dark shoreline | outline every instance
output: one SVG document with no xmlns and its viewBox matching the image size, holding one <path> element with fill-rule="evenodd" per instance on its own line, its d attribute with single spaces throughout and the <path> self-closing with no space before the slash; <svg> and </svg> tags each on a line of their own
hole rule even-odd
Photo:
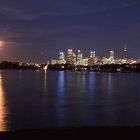
<svg viewBox="0 0 140 140">
<path fill-rule="evenodd" d="M 139 137 L 140 130 L 140 126 L 130 127 L 124 126 L 120 126 L 118 127 L 90 127 L 72 128 L 60 128 L 36 129 L 23 129 L 17 130 L 13 132 L 1 132 L 0 135 L 0 140 L 17 140 L 26 139 L 24 140 L 31 139 L 32 140 L 36 139 L 40 140 L 45 139 L 66 139 L 64 140 L 71 139 L 83 139 L 81 138 L 88 139 L 90 138 L 95 139 L 93 138 L 101 139 L 105 139 L 118 140 L 122 139 L 124 140 L 128 138 L 129 139 L 137 139 Z"/>
<path fill-rule="evenodd" d="M 139 63 L 137 64 L 111 64 L 101 65 L 87 66 L 83 66 L 67 65 L 68 64 L 62 65 L 48 65 L 48 70 L 55 71 L 71 71 L 76 72 L 74 71 L 83 72 L 100 72 L 115 73 L 140 73 L 140 65 Z"/>
<path fill-rule="evenodd" d="M 0 63 L 0 70 L 43 70 L 58 71 L 71 71 L 76 72 L 74 71 L 83 72 L 100 72 L 117 73 L 140 73 L 140 63 L 130 64 L 107 64 L 101 65 L 85 66 L 64 64 L 60 65 L 61 64 L 53 64 L 55 65 L 48 64 L 50 65 L 44 64 L 37 64 L 33 63 L 33 64 L 14 62 L 13 62 L 4 61 Z"/>
</svg>

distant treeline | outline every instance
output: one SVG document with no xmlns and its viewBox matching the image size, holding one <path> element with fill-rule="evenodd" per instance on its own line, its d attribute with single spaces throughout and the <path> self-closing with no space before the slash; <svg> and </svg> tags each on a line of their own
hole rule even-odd
<svg viewBox="0 0 140 140">
<path fill-rule="evenodd" d="M 12 62 L 6 61 L 2 61 L 0 64 L 0 69 L 11 69 L 24 70 L 33 69 L 34 70 L 38 69 L 42 69 L 44 65 L 42 63 L 40 66 L 36 66 L 36 64 L 31 63 L 31 64 L 19 62 Z"/>
<path fill-rule="evenodd" d="M 67 71 L 65 70 L 74 71 L 80 71 L 87 72 L 85 71 L 102 72 L 122 72 L 127 73 L 125 72 L 132 73 L 130 72 L 140 73 L 140 63 L 136 63 L 138 64 L 110 64 L 102 65 L 86 66 L 81 66 L 65 64 L 62 65 L 58 64 L 52 65 L 48 65 L 48 70 L 55 71 Z M 13 62 L 3 61 L 1 62 L 0 63 L 0 69 L 8 69 L 25 70 L 41 70 L 47 65 L 45 64 L 28 63 L 17 62 Z"/>
<path fill-rule="evenodd" d="M 101 72 L 135 72 L 140 73 L 140 64 L 112 64 L 102 65 L 86 66 L 80 66 L 70 65 L 64 64 L 66 65 L 49 65 L 48 68 L 50 70 L 63 70 L 78 71 L 86 71 Z"/>
</svg>

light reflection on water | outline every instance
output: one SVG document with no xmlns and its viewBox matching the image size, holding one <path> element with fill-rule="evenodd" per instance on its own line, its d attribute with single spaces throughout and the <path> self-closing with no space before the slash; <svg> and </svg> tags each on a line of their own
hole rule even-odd
<svg viewBox="0 0 140 140">
<path fill-rule="evenodd" d="M 21 71 L 20 73 L 16 71 L 0 71 L 0 131 L 4 131 L 9 129 L 14 130 L 22 128 L 35 128 L 58 127 L 69 127 L 92 126 L 96 126 L 127 125 L 140 125 L 140 82 L 138 74 L 115 74 L 111 73 L 77 72 L 65 72 L 61 71 L 57 72 L 43 71 Z"/>
<path fill-rule="evenodd" d="M 3 85 L 2 81 L 3 83 L 3 78 L 1 74 L 1 71 L 0 73 L 0 131 L 7 131 L 8 130 L 7 121 L 6 123 L 7 111 L 6 102 L 4 88 L 3 90 Z"/>
<path fill-rule="evenodd" d="M 88 80 L 89 89 L 88 89 L 90 97 L 93 97 L 95 93 L 95 86 L 96 82 L 95 79 L 96 81 L 95 77 L 95 73 L 94 72 L 90 72 L 89 75 L 89 82 Z"/>
<path fill-rule="evenodd" d="M 56 110 L 56 114 L 57 118 L 56 125 L 61 126 L 59 125 L 64 125 L 64 121 L 65 113 L 64 115 L 65 112 L 63 106 L 64 108 L 64 103 L 65 93 L 66 95 L 65 90 L 65 72 L 64 71 L 60 71 L 58 74 L 58 81 L 57 85 L 58 83 L 57 91 L 57 95 L 56 104 L 57 102 L 56 107 L 57 105 Z"/>
<path fill-rule="evenodd" d="M 113 86 L 112 88 L 113 85 L 112 82 L 112 74 L 110 72 L 108 75 L 108 81 L 107 79 L 108 83 L 108 94 L 111 94 Z"/>
<path fill-rule="evenodd" d="M 47 71 L 45 69 L 44 74 L 44 95 L 47 91 Z"/>
<path fill-rule="evenodd" d="M 58 74 L 58 95 L 60 98 L 64 96 L 65 84 L 65 72 L 64 71 L 60 71 Z"/>
</svg>

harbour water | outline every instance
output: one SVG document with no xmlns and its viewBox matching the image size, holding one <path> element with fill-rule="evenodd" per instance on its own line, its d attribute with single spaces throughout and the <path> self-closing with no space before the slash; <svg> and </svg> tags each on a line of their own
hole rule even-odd
<svg viewBox="0 0 140 140">
<path fill-rule="evenodd" d="M 115 73 L 74 72 L 66 71 L 67 72 L 59 71 L 29 71 L 4 70 L 0 72 L 0 131 L 11 131 L 23 128 L 51 128 L 74 127 L 81 127 L 86 126 L 90 127 L 103 126 L 135 126 L 140 125 L 140 78 L 139 74 Z"/>
</svg>

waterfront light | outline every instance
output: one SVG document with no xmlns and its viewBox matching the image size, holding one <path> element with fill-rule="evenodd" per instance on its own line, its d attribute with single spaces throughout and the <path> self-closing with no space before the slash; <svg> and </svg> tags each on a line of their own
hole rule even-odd
<svg viewBox="0 0 140 140">
<path fill-rule="evenodd" d="M 47 70 L 48 69 L 48 65 L 47 65 L 42 69 Z"/>
</svg>

